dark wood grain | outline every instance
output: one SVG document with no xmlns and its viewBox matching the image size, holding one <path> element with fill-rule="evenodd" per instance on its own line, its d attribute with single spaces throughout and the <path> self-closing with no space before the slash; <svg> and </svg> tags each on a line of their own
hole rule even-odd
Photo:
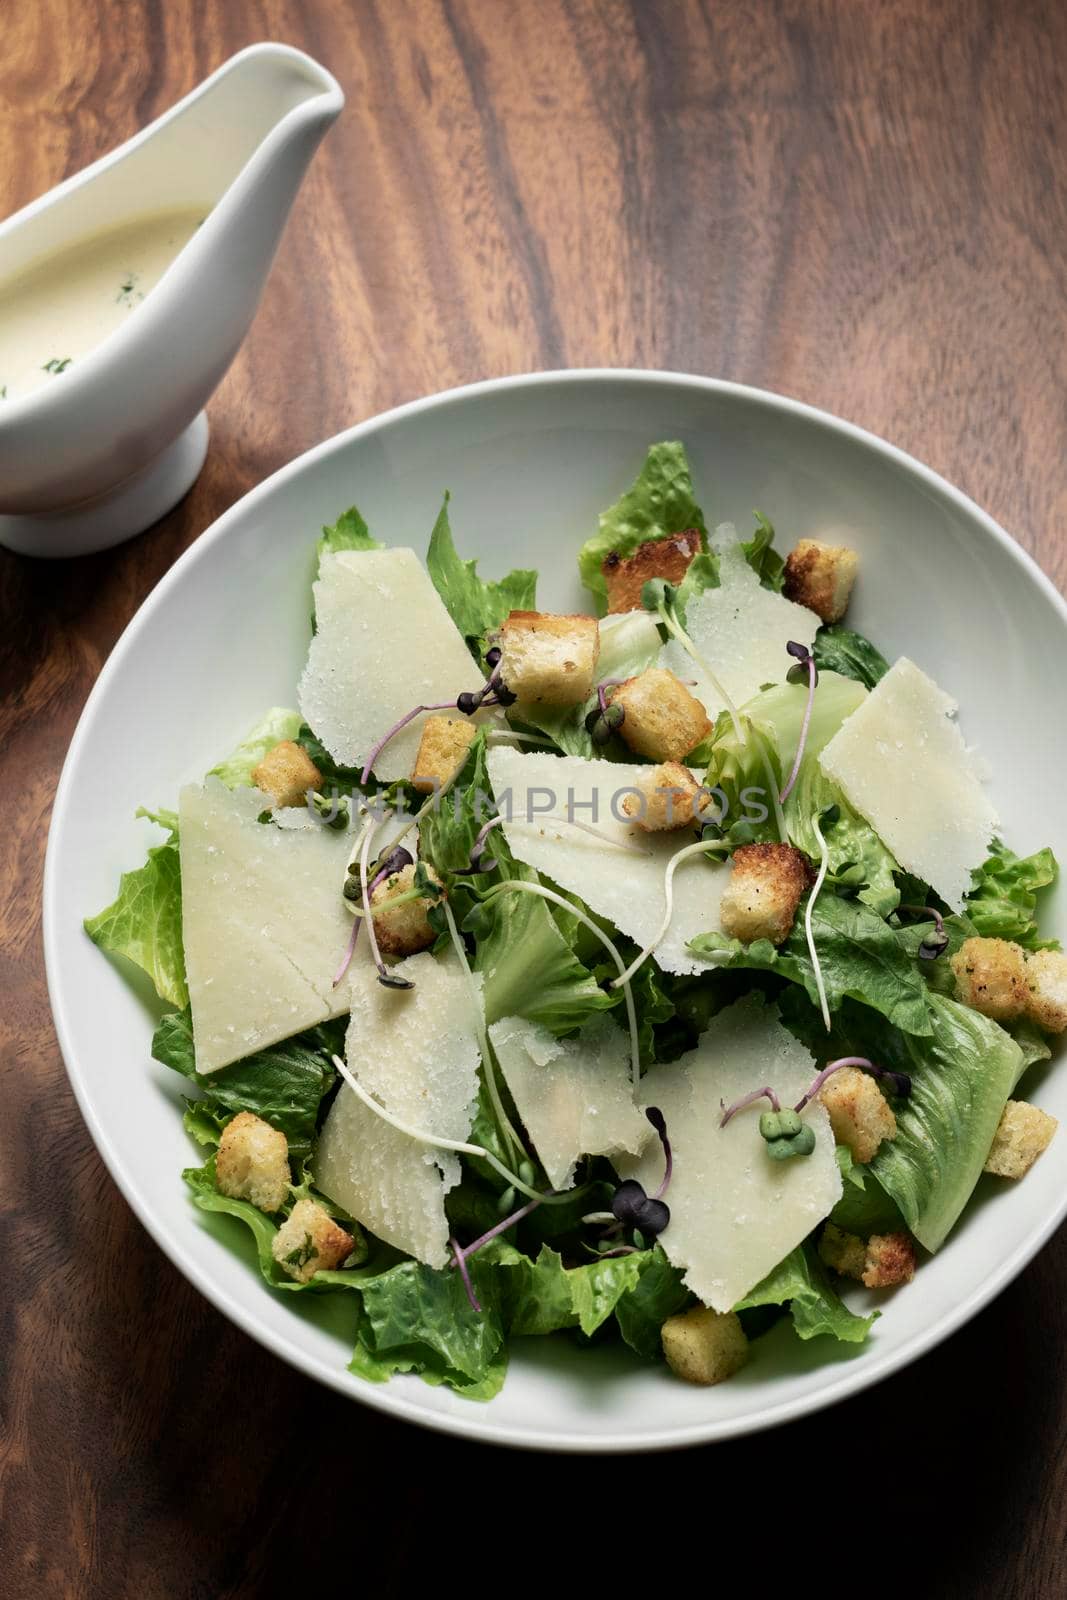
<svg viewBox="0 0 1067 1600">
<path fill-rule="evenodd" d="M 1058 0 L 785 0 L 781 3 L 662 0 L 11 0 L 0 12 L 0 215 L 13 210 L 133 133 L 241 45 L 269 36 L 303 46 L 331 65 L 350 97 L 303 190 L 253 331 L 211 406 L 212 448 L 204 474 L 183 505 L 137 542 L 82 562 L 37 565 L 0 553 L 0 787 L 9 808 L 0 840 L 0 1595 L 224 1598 L 302 1592 L 330 1552 L 346 1585 L 398 1591 L 421 1578 L 510 1587 L 540 1566 L 556 1585 L 635 1551 L 634 1520 L 689 1486 L 708 1501 L 687 1546 L 650 1527 L 644 1542 L 665 1583 L 714 1578 L 727 1543 L 746 1567 L 765 1546 L 762 1503 L 794 1519 L 825 1485 L 853 1582 L 869 1592 L 891 1578 L 924 1595 L 1045 1597 L 1066 1593 L 1067 1243 L 1061 1234 L 1001 1300 L 949 1344 L 863 1398 L 768 1437 L 648 1464 L 648 1497 L 617 1499 L 618 1475 L 603 1464 L 505 1457 L 389 1424 L 302 1379 L 240 1335 L 200 1299 L 148 1240 L 103 1170 L 67 1088 L 52 1029 L 41 962 L 38 903 L 50 798 L 72 729 L 94 678 L 128 618 L 179 552 L 251 485 L 318 440 L 389 405 L 463 381 L 550 365 L 635 364 L 706 372 L 771 387 L 837 411 L 912 450 L 988 507 L 1062 585 L 1067 583 L 1066 312 L 1067 11 Z M 815 1582 L 823 1540 L 805 1558 Z"/>
</svg>

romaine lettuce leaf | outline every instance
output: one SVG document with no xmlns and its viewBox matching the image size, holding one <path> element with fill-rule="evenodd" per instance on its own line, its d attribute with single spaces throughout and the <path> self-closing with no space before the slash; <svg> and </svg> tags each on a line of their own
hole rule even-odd
<svg viewBox="0 0 1067 1600">
<path fill-rule="evenodd" d="M 161 844 L 150 848 L 144 866 L 121 875 L 117 899 L 98 915 L 84 920 L 85 931 L 100 948 L 128 959 L 148 973 L 160 998 L 182 1008 L 188 1003 L 182 935 L 181 888 L 177 817 L 170 813 L 152 813 L 142 808 L 136 813 L 170 829 L 170 836 Z"/>
<path fill-rule="evenodd" d="M 757 510 L 754 514 L 756 522 L 756 530 L 750 539 L 741 541 L 741 545 L 748 563 L 760 578 L 762 586 L 780 593 L 783 586 L 785 561 L 774 548 L 775 531 L 770 521 Z"/>
<path fill-rule="evenodd" d="M 582 546 L 578 560 L 581 579 L 594 598 L 598 612 L 604 614 L 607 604 L 607 587 L 600 567 L 612 552 L 626 558 L 642 543 L 695 528 L 707 536 L 703 515 L 695 499 L 686 450 L 680 442 L 664 442 L 651 446 L 636 481 L 614 505 L 600 514 L 598 531 Z"/>
<path fill-rule="evenodd" d="M 933 1032 L 929 993 L 916 959 L 908 955 L 895 931 L 875 913 L 859 902 L 838 897 L 823 890 L 812 910 L 812 931 L 818 953 L 830 1011 L 838 1011 L 847 997 L 875 1010 L 896 1026 L 913 1035 L 928 1036 Z M 757 940 L 747 946 L 716 932 L 699 936 L 688 945 L 698 955 L 715 958 L 718 966 L 770 971 L 801 985 L 815 1007 L 820 1001 L 805 935 L 801 908 L 791 933 L 778 949 L 767 940 Z"/>
<path fill-rule="evenodd" d="M 357 508 L 353 506 L 343 513 L 333 525 L 324 527 L 317 545 L 317 552 L 320 557 L 326 553 L 339 553 L 343 551 L 370 551 L 383 549 L 384 545 L 371 536 L 366 523 Z"/>
<path fill-rule="evenodd" d="M 614 1308 L 616 1321 L 623 1340 L 640 1356 L 647 1360 L 662 1360 L 661 1330 L 664 1320 L 688 1307 L 693 1298 L 684 1285 L 681 1272 L 668 1262 L 658 1244 L 651 1252 L 642 1253 L 647 1257 L 638 1281 L 617 1300 Z"/>
<path fill-rule="evenodd" d="M 1025 857 L 1014 854 L 998 840 L 994 840 L 987 860 L 975 874 L 974 885 L 965 902 L 965 913 L 978 935 L 1016 941 L 1029 949 L 1058 948 L 1058 941 L 1041 939 L 1035 917 L 1038 892 L 1055 882 L 1059 867 L 1052 850 L 1047 848 Z"/>
<path fill-rule="evenodd" d="M 229 756 L 212 768 L 208 776 L 216 776 L 229 788 L 252 785 L 252 771 L 277 744 L 286 740 L 296 740 L 302 725 L 300 713 L 273 706 L 255 725 L 246 737 Z"/>
<path fill-rule="evenodd" d="M 867 1239 L 873 1234 L 885 1234 L 903 1231 L 906 1225 L 898 1207 L 878 1182 L 868 1165 L 854 1163 L 848 1146 L 838 1146 L 836 1151 L 844 1179 L 843 1194 L 830 1215 L 830 1221 L 843 1230 Z"/>
<path fill-rule="evenodd" d="M 321 1101 L 336 1080 L 330 1056 L 344 1050 L 345 1019 L 329 1022 L 260 1051 L 214 1073 L 202 1076 L 196 1072 L 191 1015 L 188 1009 L 164 1015 L 157 1027 L 152 1042 L 152 1056 L 196 1083 L 208 1112 L 222 1112 L 224 1121 L 241 1110 L 252 1112 L 286 1134 L 292 1157 L 298 1158 L 309 1150 L 315 1134 Z"/>
<path fill-rule="evenodd" d="M 889 669 L 889 665 L 874 645 L 861 635 L 839 623 L 820 626 L 815 638 L 813 652 L 818 672 L 832 671 L 844 677 L 853 679 L 870 689 L 876 685 Z"/>
<path fill-rule="evenodd" d="M 809 1242 L 795 1249 L 734 1308 L 738 1311 L 788 1303 L 795 1331 L 802 1340 L 825 1334 L 844 1342 L 861 1343 L 866 1339 L 878 1312 L 864 1317 L 851 1312 L 837 1294 L 814 1246 Z"/>
<path fill-rule="evenodd" d="M 533 570 L 516 569 L 498 582 L 480 579 L 477 573 L 477 561 L 461 560 L 456 552 L 448 516 L 449 497 L 447 493 L 432 532 L 426 562 L 430 577 L 457 628 L 473 646 L 490 630 L 500 625 L 513 610 L 535 609 L 537 573 Z M 476 659 L 481 660 L 481 651 L 475 650 Z"/>
</svg>

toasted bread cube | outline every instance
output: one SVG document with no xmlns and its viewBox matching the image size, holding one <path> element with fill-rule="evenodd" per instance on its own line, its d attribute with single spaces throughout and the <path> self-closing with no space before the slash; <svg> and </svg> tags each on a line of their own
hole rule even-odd
<svg viewBox="0 0 1067 1600">
<path fill-rule="evenodd" d="M 429 948 L 438 937 L 428 920 L 428 911 L 434 902 L 425 897 L 406 901 L 392 909 L 376 912 L 374 919 L 375 932 L 382 954 L 395 957 L 407 956 Z M 409 864 L 377 886 L 371 894 L 372 907 L 386 906 L 391 901 L 413 890 L 416 864 Z M 435 883 L 441 881 L 430 865 L 424 863 L 429 876 Z"/>
<path fill-rule="evenodd" d="M 318 1271 L 338 1267 L 349 1255 L 353 1246 L 353 1237 L 337 1224 L 323 1206 L 306 1196 L 298 1201 L 288 1218 L 279 1229 L 271 1245 L 273 1258 L 287 1275 L 299 1282 L 307 1282 Z"/>
<path fill-rule="evenodd" d="M 613 552 L 603 562 L 601 570 L 606 583 L 609 613 L 619 613 L 641 609 L 643 584 L 658 577 L 674 585 L 680 584 L 694 558 L 701 549 L 701 533 L 694 528 L 663 538 L 643 541 L 629 557 L 624 558 Z"/>
<path fill-rule="evenodd" d="M 1067 1029 L 1067 954 L 1057 951 L 1045 950 L 1026 955 L 1026 973 L 1028 992 L 1027 1013 L 1037 1025 L 1047 1032 L 1060 1033 Z"/>
<path fill-rule="evenodd" d="M 701 1306 L 666 1319 L 661 1328 L 662 1347 L 668 1364 L 674 1373 L 689 1382 L 704 1385 L 714 1385 L 733 1375 L 747 1360 L 748 1341 L 736 1313 L 720 1313 Z"/>
<path fill-rule="evenodd" d="M 819 1242 L 819 1255 L 823 1262 L 838 1274 L 852 1278 L 858 1281 L 862 1280 L 867 1260 L 867 1244 L 860 1236 L 846 1232 L 828 1221 Z"/>
<path fill-rule="evenodd" d="M 865 1164 L 871 1161 L 883 1141 L 895 1138 L 897 1130 L 896 1117 L 875 1079 L 856 1067 L 845 1067 L 835 1072 L 824 1085 L 818 1097 L 827 1110 L 836 1142 L 847 1145 L 855 1162 Z"/>
<path fill-rule="evenodd" d="M 619 731 L 624 742 L 636 753 L 658 762 L 678 762 L 711 732 L 712 725 L 703 706 L 671 671 L 661 668 L 651 668 L 625 681 L 610 693 L 611 704 L 622 706 L 624 719 Z"/>
<path fill-rule="evenodd" d="M 974 937 L 966 939 L 949 963 L 955 976 L 956 999 L 1000 1023 L 1016 1019 L 1026 1010 L 1030 997 L 1025 953 L 1018 944 L 997 938 Z"/>
<path fill-rule="evenodd" d="M 478 728 L 470 718 L 435 715 L 427 718 L 423 726 L 420 742 L 412 770 L 412 785 L 418 792 L 435 793 L 443 789 L 463 766 L 470 747 L 477 735 Z"/>
<path fill-rule="evenodd" d="M 283 740 L 276 745 L 253 770 L 251 775 L 253 784 L 270 796 L 276 807 L 303 805 L 308 790 L 320 790 L 323 780 L 321 773 L 302 746 L 292 740 Z"/>
<path fill-rule="evenodd" d="M 983 1170 L 1001 1177 L 1017 1179 L 1025 1175 L 1050 1143 L 1058 1125 L 1057 1119 L 1027 1102 L 1009 1100 L 1003 1113 Z"/>
<path fill-rule="evenodd" d="M 789 844 L 765 842 L 737 847 L 732 857 L 731 873 L 720 903 L 720 921 L 723 932 L 748 944 L 758 939 L 767 939 L 779 945 L 791 932 L 800 899 L 812 880 L 809 864 L 801 852 Z"/>
<path fill-rule="evenodd" d="M 235 1199 L 247 1200 L 266 1213 L 276 1212 L 284 1202 L 288 1193 L 290 1178 L 287 1138 L 285 1134 L 251 1112 L 241 1111 L 223 1129 L 216 1157 L 216 1186 L 220 1193 Z"/>
<path fill-rule="evenodd" d="M 642 771 L 635 787 L 641 790 L 640 795 L 629 793 L 623 798 L 622 807 L 627 815 L 633 817 L 637 827 L 647 832 L 671 831 L 692 825 L 711 796 L 697 782 L 689 769 L 676 762 L 667 762 Z"/>
<path fill-rule="evenodd" d="M 861 1280 L 867 1288 L 887 1288 L 911 1281 L 915 1273 L 916 1259 L 913 1242 L 907 1233 L 900 1232 L 886 1235 L 872 1235 L 867 1243 L 865 1264 Z"/>
<path fill-rule="evenodd" d="M 557 615 L 545 613 L 513 611 L 501 626 L 498 636 L 500 650 L 499 677 L 506 687 L 524 703 L 567 706 L 581 703 L 593 693 L 599 650 L 599 627 L 595 618 L 585 615 Z"/>
<path fill-rule="evenodd" d="M 817 541 L 805 539 L 799 541 L 786 560 L 783 579 L 783 594 L 790 600 L 805 606 L 816 613 L 825 624 L 840 621 L 846 612 L 858 567 L 857 553 L 848 547 L 827 545 Z"/>
</svg>

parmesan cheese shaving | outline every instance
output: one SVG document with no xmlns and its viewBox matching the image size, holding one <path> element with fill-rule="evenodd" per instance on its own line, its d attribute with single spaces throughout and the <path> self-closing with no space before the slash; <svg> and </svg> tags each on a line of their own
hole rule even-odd
<svg viewBox="0 0 1067 1600">
<path fill-rule="evenodd" d="M 780 1024 L 775 1008 L 753 993 L 715 1016 L 696 1049 L 672 1064 L 654 1067 L 641 1082 L 640 1101 L 661 1108 L 673 1149 L 674 1171 L 666 1197 L 672 1218 L 659 1240 L 670 1261 L 685 1272 L 685 1283 L 708 1307 L 728 1312 L 792 1250 L 832 1208 L 843 1190 L 828 1115 L 820 1103 L 809 1104 L 802 1116 L 815 1131 L 816 1147 L 810 1155 L 780 1162 L 770 1157 L 760 1132 L 758 1109 L 745 1110 L 721 1128 L 722 1104 L 730 1105 L 758 1084 L 770 1083 L 784 1106 L 798 1102 L 815 1074 L 812 1055 Z M 623 1176 L 637 1178 L 651 1194 L 663 1176 L 659 1142 L 651 1140 L 638 1160 L 621 1159 L 615 1163 Z"/>
<path fill-rule="evenodd" d="M 488 773 L 498 805 L 505 814 L 504 833 L 515 856 L 563 888 L 579 895 L 595 915 L 606 918 L 643 948 L 657 935 L 666 905 L 664 883 L 667 863 L 680 847 L 676 833 L 644 834 L 626 815 L 623 806 L 626 797 L 639 791 L 639 778 L 650 770 L 644 766 L 493 748 L 487 754 Z M 657 964 L 670 973 L 691 974 L 707 970 L 709 964 L 686 950 L 687 942 L 703 932 L 720 930 L 719 903 L 729 875 L 728 868 L 699 860 L 685 863 L 673 878 L 674 912 L 667 931 L 653 953 Z M 549 812 L 593 824 L 607 837 L 601 839 L 547 820 Z M 613 841 L 640 846 L 642 855 L 622 854 Z"/>
<path fill-rule="evenodd" d="M 468 650 L 424 568 L 412 550 L 401 548 L 378 551 L 325 553 L 314 588 L 317 625 L 300 682 L 298 698 L 301 713 L 338 763 L 358 768 L 389 729 L 416 706 L 454 702 L 461 692 L 480 689 L 481 678 Z M 426 716 L 420 714 L 392 738 L 374 762 L 375 776 L 387 782 L 410 775 Z"/>
<path fill-rule="evenodd" d="M 708 589 L 687 604 L 686 630 L 701 659 L 710 667 L 736 707 L 742 705 L 765 684 L 783 682 L 792 663 L 785 650 L 789 640 L 811 643 L 820 622 L 813 612 L 762 586 L 737 543 L 719 550 L 720 587 Z M 684 680 L 697 679 L 694 693 L 714 720 L 726 709 L 726 702 L 702 669 L 676 639 L 663 646 L 659 663 Z"/>
<path fill-rule="evenodd" d="M 908 658 L 902 656 L 846 721 L 819 755 L 821 769 L 838 784 L 852 806 L 866 818 L 903 868 L 926 882 L 957 912 L 971 886 L 971 872 L 984 861 L 998 820 L 954 718 L 957 704 Z"/>
<path fill-rule="evenodd" d="M 650 1129 L 634 1102 L 630 1076 L 628 1038 L 609 1018 L 598 1017 L 583 1028 L 575 1040 L 558 1040 L 546 1028 L 521 1018 L 509 1017 L 492 1024 L 489 1036 L 513 1100 L 553 1189 L 564 1190 L 573 1184 L 575 1164 L 581 1155 L 639 1153 Z"/>
<path fill-rule="evenodd" d="M 198 1071 L 206 1074 L 347 1010 L 347 996 L 332 989 L 332 975 L 351 931 L 340 890 L 349 842 L 345 834 L 320 825 L 292 830 L 258 822 L 266 801 L 259 789 L 230 789 L 211 776 L 203 785 L 184 788 L 179 803 L 183 938 Z"/>
<path fill-rule="evenodd" d="M 409 1126 L 446 1139 L 466 1141 L 476 1109 L 479 1053 L 469 985 L 453 955 L 438 960 L 424 952 L 400 962 L 394 970 L 416 984 L 412 991 L 383 988 L 369 962 L 356 966 L 350 984 L 351 1017 L 346 1040 L 346 1062 L 363 1089 Z M 424 1146 L 382 1120 L 348 1086 L 342 1086 L 323 1126 L 314 1162 L 315 1186 L 382 1239 L 433 1268 L 447 1266 L 449 1231 L 444 1208 L 445 1194 L 461 1180 L 457 1154 Z"/>
</svg>

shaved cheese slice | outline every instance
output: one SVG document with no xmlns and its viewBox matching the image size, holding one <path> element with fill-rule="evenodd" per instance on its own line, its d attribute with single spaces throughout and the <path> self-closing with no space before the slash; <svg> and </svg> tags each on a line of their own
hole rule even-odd
<svg viewBox="0 0 1067 1600">
<path fill-rule="evenodd" d="M 957 703 L 907 658 L 902 656 L 846 721 L 818 757 L 823 771 L 838 784 L 853 807 L 866 818 L 903 868 L 926 882 L 957 912 L 971 886 L 971 871 L 982 864 L 997 825 L 997 815 L 981 783 L 975 763 L 954 720 Z"/>
<path fill-rule="evenodd" d="M 414 990 L 400 991 L 383 987 L 370 963 L 357 967 L 350 986 L 351 1016 L 346 1043 L 347 1062 L 360 1085 L 397 1117 L 419 1131 L 458 1141 L 467 1140 L 477 1102 L 479 1054 L 471 992 L 457 960 L 450 954 L 440 961 L 424 952 L 403 960 L 393 970 L 416 984 Z M 462 1177 L 458 1155 L 422 1144 L 391 1126 L 366 1106 L 349 1086 L 343 1084 L 324 1124 L 314 1160 L 315 1185 L 381 1239 L 432 1267 L 447 1266 L 449 1230 L 444 1207 L 445 1195 Z"/>
<path fill-rule="evenodd" d="M 630 1055 L 627 1035 L 607 1017 L 599 1017 L 583 1028 L 576 1039 L 558 1040 L 546 1028 L 516 1016 L 496 1021 L 489 1029 L 490 1039 L 516 1107 L 553 1188 L 566 1189 L 572 1185 L 576 1162 L 581 1155 L 639 1154 L 650 1126 L 634 1104 L 630 1075 Z"/>
<path fill-rule="evenodd" d="M 508 818 L 502 827 L 514 855 L 565 889 L 579 895 L 589 907 L 643 947 L 656 936 L 665 910 L 664 879 L 667 862 L 678 850 L 694 841 L 690 831 L 646 834 L 627 818 L 622 806 L 649 767 L 493 747 L 488 753 L 488 773 L 498 805 Z M 709 966 L 686 949 L 687 942 L 705 931 L 720 931 L 719 903 L 729 875 L 727 867 L 697 858 L 684 862 L 674 876 L 674 912 L 668 931 L 655 950 L 655 960 L 667 972 L 693 975 Z M 555 825 L 546 818 L 552 815 L 594 826 L 607 838 L 593 837 L 574 827 Z M 641 855 L 618 849 L 613 840 L 640 847 Z"/>
<path fill-rule="evenodd" d="M 301 713 L 338 763 L 360 768 L 383 735 L 416 706 L 454 703 L 460 692 L 480 689 L 483 680 L 424 567 L 411 549 L 400 548 L 378 551 L 326 553 L 314 588 L 317 625 L 297 694 Z M 374 763 L 375 776 L 387 782 L 410 775 L 426 717 L 420 714 L 392 739 Z"/>
<path fill-rule="evenodd" d="M 764 587 L 737 544 L 730 544 L 719 551 L 720 587 L 708 589 L 688 603 L 685 628 L 698 653 L 738 707 L 752 697 L 764 684 L 784 682 L 792 661 L 785 649 L 789 641 L 811 644 L 820 620 L 809 610 Z M 683 680 L 697 680 L 694 693 L 714 720 L 725 708 L 725 702 L 703 671 L 678 641 L 671 638 L 661 651 L 660 664 Z"/>
<path fill-rule="evenodd" d="M 759 1130 L 759 1105 L 744 1109 L 721 1128 L 722 1107 L 769 1083 L 785 1106 L 796 1103 L 809 1086 L 816 1070 L 812 1056 L 779 1022 L 775 1008 L 753 993 L 715 1016 L 694 1051 L 668 1065 L 654 1067 L 640 1083 L 642 1104 L 658 1106 L 664 1115 L 675 1166 L 666 1198 L 672 1218 L 659 1240 L 670 1261 L 685 1272 L 685 1283 L 707 1307 L 728 1312 L 825 1218 L 840 1197 L 843 1187 L 828 1116 L 820 1102 L 809 1105 L 802 1115 L 816 1133 L 816 1147 L 810 1155 L 779 1162 L 770 1156 Z M 615 1163 L 623 1176 L 637 1179 L 652 1193 L 663 1177 L 659 1143 L 652 1141 L 637 1161 L 623 1159 Z"/>
<path fill-rule="evenodd" d="M 266 800 L 259 789 L 229 789 L 211 776 L 203 785 L 184 788 L 179 803 L 183 938 L 198 1071 L 211 1072 L 348 1009 L 345 991 L 332 988 L 332 976 L 352 930 L 340 891 L 350 842 L 347 835 L 322 826 L 294 831 L 259 822 Z"/>
</svg>

